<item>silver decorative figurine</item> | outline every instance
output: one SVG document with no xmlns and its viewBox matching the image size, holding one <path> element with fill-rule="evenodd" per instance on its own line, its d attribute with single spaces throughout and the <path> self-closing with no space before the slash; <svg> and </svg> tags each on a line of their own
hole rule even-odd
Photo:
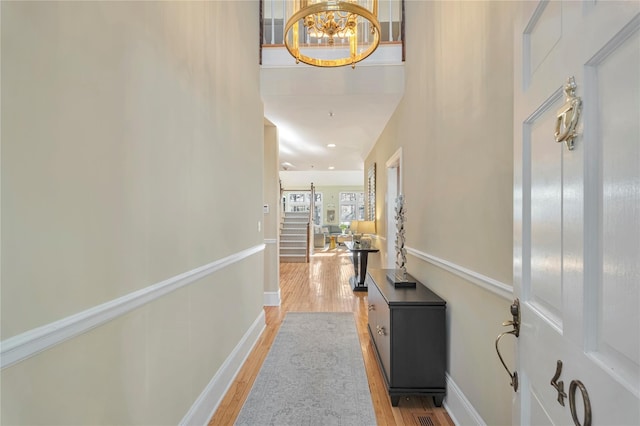
<svg viewBox="0 0 640 426">
<path fill-rule="evenodd" d="M 415 282 L 407 272 L 406 267 L 405 231 L 404 225 L 405 221 L 404 195 L 400 194 L 396 200 L 395 214 L 396 226 L 396 240 L 395 244 L 396 256 L 396 269 L 392 275 L 388 275 L 388 279 L 393 282 L 395 287 L 415 287 L 416 283 Z"/>
</svg>

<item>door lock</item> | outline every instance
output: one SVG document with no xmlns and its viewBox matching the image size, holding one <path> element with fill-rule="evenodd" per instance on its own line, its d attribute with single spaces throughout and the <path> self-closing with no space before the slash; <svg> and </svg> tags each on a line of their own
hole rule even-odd
<svg viewBox="0 0 640 426">
<path fill-rule="evenodd" d="M 503 326 L 507 326 L 512 325 L 514 333 L 515 337 L 519 337 L 520 327 L 520 306 L 519 299 L 515 299 L 510 308 L 510 312 L 512 316 L 512 321 L 506 321 L 502 323 Z"/>
</svg>

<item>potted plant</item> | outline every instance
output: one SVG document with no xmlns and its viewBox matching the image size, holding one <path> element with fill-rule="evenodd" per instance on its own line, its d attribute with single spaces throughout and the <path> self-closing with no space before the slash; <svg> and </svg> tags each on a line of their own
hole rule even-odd
<svg viewBox="0 0 640 426">
<path fill-rule="evenodd" d="M 342 234 L 346 234 L 346 231 L 347 225 L 343 223 L 342 222 L 339 226 L 342 232 Z"/>
</svg>

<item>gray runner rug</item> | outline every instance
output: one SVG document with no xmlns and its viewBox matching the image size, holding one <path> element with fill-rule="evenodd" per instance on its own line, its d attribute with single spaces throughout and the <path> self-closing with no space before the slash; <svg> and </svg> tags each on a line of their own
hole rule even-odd
<svg viewBox="0 0 640 426">
<path fill-rule="evenodd" d="M 288 312 L 235 423 L 239 426 L 276 425 L 362 425 L 371 426 L 377 424 L 370 393 L 362 354 L 353 313 L 310 313 Z"/>
</svg>

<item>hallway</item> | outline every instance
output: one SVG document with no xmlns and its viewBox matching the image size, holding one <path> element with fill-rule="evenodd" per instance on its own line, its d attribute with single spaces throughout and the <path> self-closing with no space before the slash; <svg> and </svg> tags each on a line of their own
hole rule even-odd
<svg viewBox="0 0 640 426">
<path fill-rule="evenodd" d="M 443 408 L 434 408 L 431 397 L 413 397 L 402 399 L 398 407 L 391 406 L 367 331 L 367 292 L 352 292 L 348 279 L 353 273 L 350 251 L 343 247 L 332 250 L 317 250 L 309 263 L 280 263 L 280 285 L 282 302 L 280 307 L 265 307 L 266 319 L 266 328 L 211 420 L 209 425 L 231 425 L 240 411 L 281 324 L 287 312 L 293 311 L 354 312 L 378 425 L 415 425 L 426 424 L 436 426 L 454 425 Z"/>
</svg>

